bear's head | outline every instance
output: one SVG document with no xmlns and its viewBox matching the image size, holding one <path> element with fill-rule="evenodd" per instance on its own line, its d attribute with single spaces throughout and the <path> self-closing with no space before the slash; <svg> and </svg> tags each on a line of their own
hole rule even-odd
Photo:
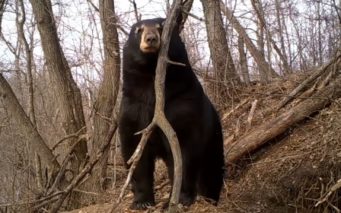
<svg viewBox="0 0 341 213">
<path fill-rule="evenodd" d="M 158 53 L 161 43 L 161 35 L 163 26 L 165 19 L 161 18 L 156 18 L 154 19 L 148 19 L 140 21 L 133 25 L 130 32 L 129 38 L 127 42 L 129 45 L 133 45 L 139 49 L 142 53 L 149 54 L 153 54 Z"/>
<path fill-rule="evenodd" d="M 147 19 L 140 21 L 136 23 L 132 26 L 127 40 L 124 46 L 123 51 L 123 72 L 155 73 L 155 69 L 159 52 L 161 45 L 161 37 L 164 24 L 166 19 L 162 18 L 156 18 L 152 19 Z M 178 23 L 174 29 L 173 29 L 168 53 L 168 57 L 172 60 L 183 63 L 189 64 L 186 50 L 184 45 L 180 37 L 179 32 Z"/>
<path fill-rule="evenodd" d="M 153 22 L 151 23 L 145 22 L 135 28 L 135 34 L 138 34 L 140 42 L 140 50 L 145 53 L 153 53 L 158 52 L 159 48 L 160 48 L 161 38 L 161 34 L 162 26 L 161 24 L 157 22 Z"/>
</svg>

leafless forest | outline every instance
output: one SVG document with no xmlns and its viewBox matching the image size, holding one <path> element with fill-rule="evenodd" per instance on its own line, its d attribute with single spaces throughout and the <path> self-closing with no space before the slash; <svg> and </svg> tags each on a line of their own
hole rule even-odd
<svg viewBox="0 0 341 213">
<path fill-rule="evenodd" d="M 224 129 L 225 149 L 227 167 L 225 187 L 220 205 L 214 207 L 199 201 L 187 212 L 341 212 L 341 38 L 341 0 L 183 0 L 183 28 L 181 34 L 195 72 L 219 112 Z M 0 212 L 58 212 L 100 203 L 116 203 L 118 212 L 125 212 L 125 203 L 131 196 L 124 196 L 121 203 L 117 203 L 122 186 L 127 175 L 122 163 L 116 131 L 117 110 L 120 103 L 121 65 L 121 53 L 131 25 L 142 18 L 167 17 L 172 7 L 172 0 L 136 0 L 0 0 Z M 161 164 L 157 188 L 163 192 L 161 201 L 166 193 Z M 101 212 L 98 208 L 87 212 Z M 111 210 L 111 205 L 104 212 Z"/>
</svg>

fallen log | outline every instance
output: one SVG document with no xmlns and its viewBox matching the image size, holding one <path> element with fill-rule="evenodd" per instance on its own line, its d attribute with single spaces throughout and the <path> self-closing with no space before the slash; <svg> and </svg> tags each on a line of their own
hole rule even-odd
<svg viewBox="0 0 341 213">
<path fill-rule="evenodd" d="M 313 95 L 287 111 L 283 113 L 279 116 L 267 122 L 248 132 L 240 139 L 232 144 L 230 149 L 227 154 L 227 162 L 230 164 L 234 163 L 238 160 L 243 156 L 254 151 L 262 145 L 266 143 L 270 140 L 283 133 L 290 127 L 294 124 L 306 118 L 312 114 L 322 109 L 329 104 L 334 100 L 341 97 L 341 76 L 338 74 L 334 81 Z M 340 70 L 336 70 L 336 72 L 340 73 Z"/>
</svg>

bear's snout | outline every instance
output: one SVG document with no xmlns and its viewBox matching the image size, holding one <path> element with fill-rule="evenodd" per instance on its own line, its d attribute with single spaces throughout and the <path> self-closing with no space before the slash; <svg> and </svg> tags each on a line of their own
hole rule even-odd
<svg viewBox="0 0 341 213">
<path fill-rule="evenodd" d="M 149 46 L 154 46 L 156 45 L 158 41 L 158 37 L 154 34 L 151 33 L 147 35 L 146 34 L 145 41 Z"/>
<path fill-rule="evenodd" d="M 149 26 L 143 25 L 141 28 L 143 32 L 142 32 L 140 44 L 140 50 L 145 53 L 157 53 L 160 47 L 160 34 L 159 30 L 158 25 Z"/>
</svg>

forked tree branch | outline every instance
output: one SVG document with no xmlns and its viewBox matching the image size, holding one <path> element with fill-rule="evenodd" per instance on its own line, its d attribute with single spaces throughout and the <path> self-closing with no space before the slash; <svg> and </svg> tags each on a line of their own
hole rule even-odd
<svg viewBox="0 0 341 213">
<path fill-rule="evenodd" d="M 183 64 L 170 61 L 168 57 L 168 53 L 171 36 L 179 15 L 180 15 L 182 5 L 180 0 L 176 0 L 173 4 L 171 12 L 166 20 L 161 37 L 161 45 L 156 68 L 156 74 L 154 83 L 155 89 L 155 96 L 156 100 L 153 120 L 145 129 L 135 134 L 142 134 L 139 144 L 132 156 L 127 163 L 131 164 L 126 182 L 122 188 L 118 201 L 114 203 L 109 212 L 113 212 L 121 201 L 124 195 L 124 193 L 131 179 L 134 170 L 143 152 L 143 150 L 153 130 L 157 126 L 163 131 L 169 142 L 174 162 L 174 179 L 171 197 L 170 200 L 168 212 L 176 212 L 180 193 L 182 178 L 182 161 L 180 147 L 176 133 L 172 127 L 164 114 L 165 98 L 164 92 L 165 90 L 165 84 L 166 70 L 169 63 L 175 64 L 183 67 Z"/>
</svg>

